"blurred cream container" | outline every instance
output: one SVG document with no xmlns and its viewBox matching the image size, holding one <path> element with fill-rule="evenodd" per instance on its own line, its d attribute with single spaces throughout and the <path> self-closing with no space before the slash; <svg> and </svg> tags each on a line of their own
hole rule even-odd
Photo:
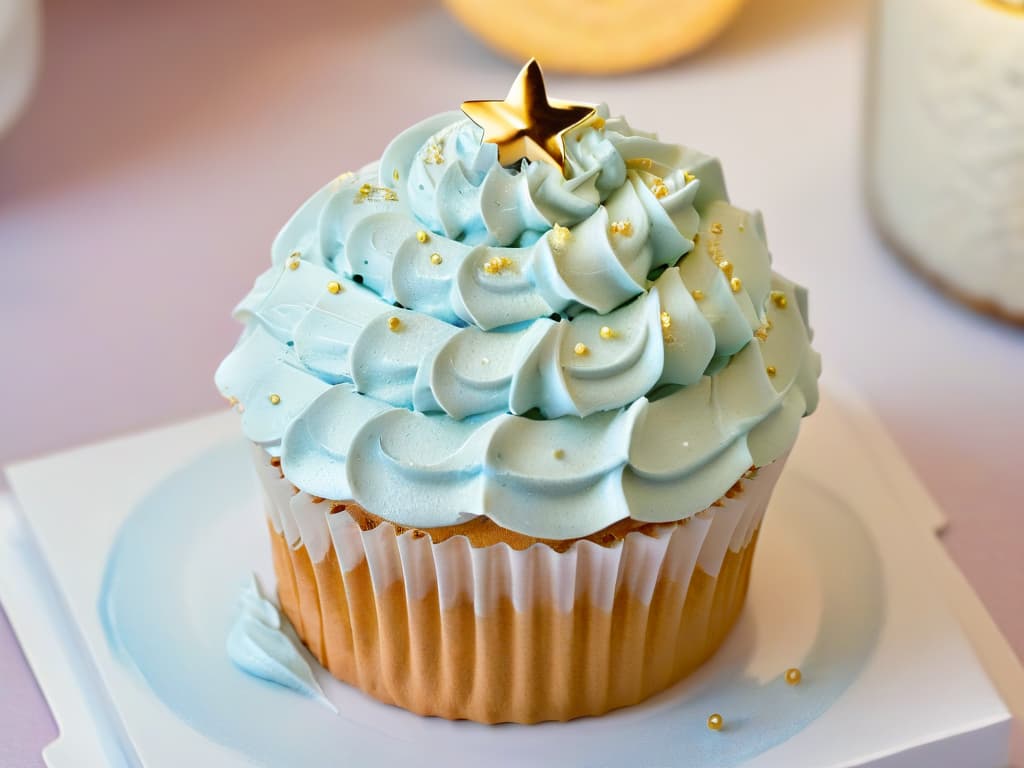
<svg viewBox="0 0 1024 768">
<path fill-rule="evenodd" d="M 867 189 L 875 221 L 886 238 L 915 268 L 950 294 L 983 311 L 1024 324 L 1024 0 L 877 0 L 872 43 L 867 132 Z"/>
<path fill-rule="evenodd" d="M 449 10 L 464 26 L 494 49 L 519 62 L 535 57 L 546 70 L 586 74 L 607 74 L 628 72 L 661 65 L 700 49 L 719 35 L 739 12 L 745 0 L 443 0 Z"/>
<path fill-rule="evenodd" d="M 39 66 L 41 29 L 40 0 L 0 0 L 0 136 L 10 127 L 27 102 L 36 78 Z"/>
</svg>

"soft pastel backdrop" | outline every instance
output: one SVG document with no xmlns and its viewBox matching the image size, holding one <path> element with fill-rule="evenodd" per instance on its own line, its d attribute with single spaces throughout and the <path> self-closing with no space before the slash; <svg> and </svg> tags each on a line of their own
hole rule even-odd
<svg viewBox="0 0 1024 768">
<path fill-rule="evenodd" d="M 416 119 L 472 99 L 502 96 L 519 66 L 492 55 L 428 0 L 369 3 L 305 0 L 288 3 L 181 0 L 172 4 L 55 0 L 45 5 L 45 59 L 36 97 L 14 131 L 0 141 L 0 326 L 6 355 L 0 385 L 0 464 L 222 407 L 211 381 L 212 371 L 239 332 L 228 311 L 267 263 L 270 240 L 292 210 L 327 178 L 377 157 L 390 137 Z M 810 286 L 817 343 L 831 375 L 841 373 L 867 395 L 951 520 L 944 542 L 1018 652 L 1024 654 L 1024 498 L 1017 469 L 1023 422 L 1024 332 L 977 317 L 936 295 L 892 259 L 873 232 L 860 195 L 862 86 L 868 6 L 858 1 L 752 0 L 737 22 L 714 46 L 689 60 L 655 71 L 614 79 L 548 77 L 552 95 L 606 101 L 634 124 L 721 155 L 734 201 L 764 210 L 773 253 L 780 268 Z M 0 613 L 0 766 L 41 766 L 38 751 L 56 731 L 5 620 Z M 1017 731 L 1016 760 L 1024 765 L 1024 742 Z M 74 514 L 74 489 L 68 489 L 68 514 Z"/>
</svg>

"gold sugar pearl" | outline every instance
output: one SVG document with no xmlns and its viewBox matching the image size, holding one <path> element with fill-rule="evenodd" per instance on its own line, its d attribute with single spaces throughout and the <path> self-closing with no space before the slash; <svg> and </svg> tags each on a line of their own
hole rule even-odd
<svg viewBox="0 0 1024 768">
<path fill-rule="evenodd" d="M 562 449 L 555 449 L 553 452 L 553 458 L 557 460 L 562 460 L 565 456 L 565 451 Z"/>
<path fill-rule="evenodd" d="M 704 292 L 699 289 L 695 289 L 690 292 L 692 296 L 695 301 L 699 301 L 703 300 L 705 296 Z"/>
<path fill-rule="evenodd" d="M 395 332 L 401 327 L 401 321 L 397 316 L 393 316 L 387 319 L 387 324 L 388 328 L 393 332 Z"/>
<path fill-rule="evenodd" d="M 707 728 L 713 731 L 721 731 L 724 725 L 724 720 L 721 714 L 713 713 L 707 719 Z"/>
<path fill-rule="evenodd" d="M 788 668 L 785 673 L 785 680 L 788 685 L 795 686 L 800 684 L 802 680 L 802 672 L 797 668 Z"/>
<path fill-rule="evenodd" d="M 770 295 L 773 302 L 778 308 L 783 309 L 789 304 L 786 295 L 780 291 L 772 291 Z"/>
<path fill-rule="evenodd" d="M 766 368 L 766 372 L 769 377 L 774 377 L 777 373 L 776 367 L 772 365 L 768 365 Z"/>
<path fill-rule="evenodd" d="M 572 235 L 570 229 L 561 225 L 556 223 L 552 228 L 550 232 L 550 241 L 553 251 L 557 251 L 565 247 Z"/>
<path fill-rule="evenodd" d="M 340 283 L 336 281 L 330 281 L 327 286 L 328 291 L 332 294 L 337 294 L 342 291 L 342 287 Z"/>
<path fill-rule="evenodd" d="M 583 356 L 589 354 L 589 349 L 586 344 L 580 342 L 575 345 L 574 350 L 575 354 L 579 356 Z"/>
<path fill-rule="evenodd" d="M 439 265 L 443 262 L 443 258 L 440 254 L 435 252 L 430 255 L 430 260 L 433 265 Z"/>
<path fill-rule="evenodd" d="M 610 225 L 610 229 L 611 233 L 626 236 L 631 236 L 633 233 L 633 226 L 631 220 L 627 219 L 620 221 L 613 221 Z"/>
<path fill-rule="evenodd" d="M 416 234 L 417 241 L 421 243 L 425 243 L 429 240 L 429 236 L 427 232 L 423 230 L 419 230 Z"/>
<path fill-rule="evenodd" d="M 298 269 L 301 263 L 301 252 L 295 251 L 290 254 L 287 266 L 293 271 Z"/>
<path fill-rule="evenodd" d="M 733 292 L 735 293 L 739 292 L 742 288 L 742 283 L 741 279 L 737 277 L 733 277 L 730 281 L 730 285 Z"/>
<path fill-rule="evenodd" d="M 599 334 L 602 339 L 609 340 L 615 337 L 615 332 L 608 326 L 602 326 L 600 329 Z"/>
<path fill-rule="evenodd" d="M 604 118 L 598 116 L 591 121 L 591 125 L 592 125 L 594 129 L 599 130 L 603 129 L 606 125 Z"/>
<path fill-rule="evenodd" d="M 492 256 L 483 266 L 484 271 L 488 274 L 498 274 L 512 267 L 513 263 L 512 259 L 506 256 Z"/>
<path fill-rule="evenodd" d="M 717 264 L 723 273 L 729 278 L 732 278 L 734 269 L 732 262 L 723 259 Z"/>
<path fill-rule="evenodd" d="M 281 396 L 277 393 L 273 393 L 269 395 L 269 401 L 272 405 L 276 405 L 280 404 L 281 400 Z"/>
<path fill-rule="evenodd" d="M 711 225 L 710 231 L 714 234 L 719 235 L 723 233 L 723 227 L 721 223 L 717 222 Z"/>
</svg>

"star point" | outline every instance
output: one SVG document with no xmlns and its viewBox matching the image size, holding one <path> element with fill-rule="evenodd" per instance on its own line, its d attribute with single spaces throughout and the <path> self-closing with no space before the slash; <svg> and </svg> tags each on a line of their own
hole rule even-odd
<svg viewBox="0 0 1024 768">
<path fill-rule="evenodd" d="M 484 131 L 483 141 L 497 144 L 499 161 L 503 166 L 510 166 L 523 159 L 551 163 L 564 173 L 565 168 L 564 149 L 564 136 L 597 114 L 594 106 L 549 99 L 540 66 L 535 59 L 531 59 L 520 72 L 504 100 L 478 100 L 463 102 L 462 111 Z"/>
</svg>

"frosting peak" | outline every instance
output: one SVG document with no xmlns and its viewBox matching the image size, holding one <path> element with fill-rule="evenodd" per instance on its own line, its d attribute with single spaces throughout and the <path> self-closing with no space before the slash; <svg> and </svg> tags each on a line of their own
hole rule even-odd
<svg viewBox="0 0 1024 768">
<path fill-rule="evenodd" d="M 525 161 L 506 169 L 477 126 L 457 112 L 432 117 L 396 136 L 377 163 L 332 181 L 297 211 L 273 244 L 271 266 L 235 311 L 247 329 L 216 375 L 219 388 L 244 406 L 243 425 L 249 437 L 282 459 L 284 474 L 300 489 L 319 497 L 355 501 L 390 520 L 414 528 L 448 525 L 482 514 L 513 530 L 544 538 L 571 538 L 592 533 L 626 516 L 657 522 L 687 517 L 715 501 L 752 465 L 768 464 L 790 449 L 800 418 L 816 406 L 819 359 L 811 347 L 804 291 L 773 272 L 761 218 L 729 204 L 718 160 L 634 130 L 600 105 L 597 120 L 574 129 L 565 141 L 565 176 L 549 163 Z"/>
</svg>

